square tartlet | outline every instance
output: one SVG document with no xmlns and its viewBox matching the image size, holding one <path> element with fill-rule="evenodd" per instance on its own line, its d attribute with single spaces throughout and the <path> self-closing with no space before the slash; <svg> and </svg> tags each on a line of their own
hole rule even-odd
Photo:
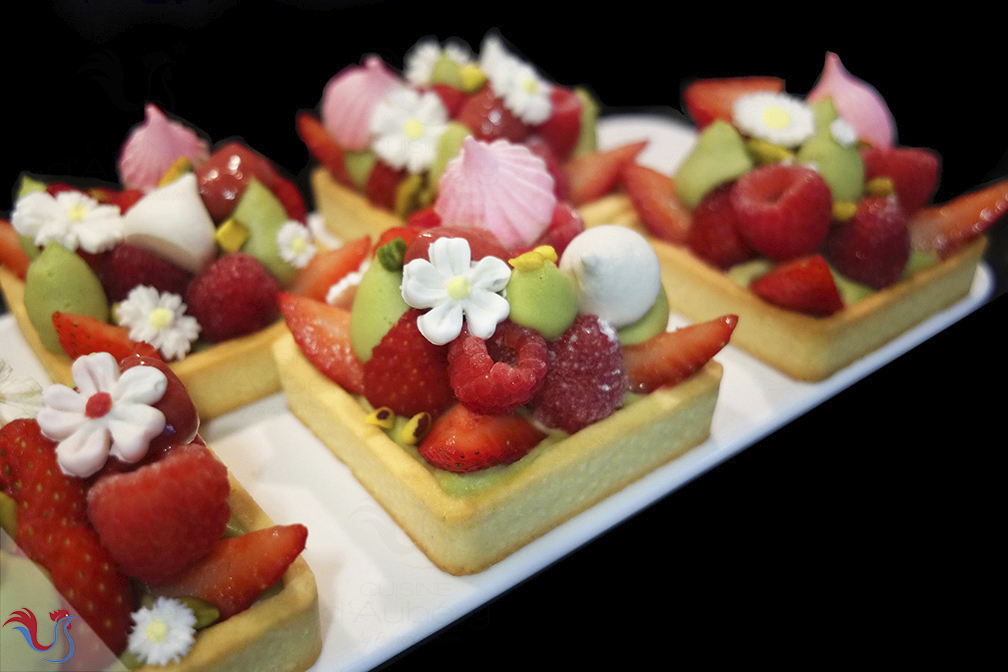
<svg viewBox="0 0 1008 672">
<path fill-rule="evenodd" d="M 885 289 L 874 293 L 828 317 L 813 317 L 774 306 L 735 282 L 726 274 L 702 261 L 685 248 L 649 236 L 632 209 L 623 211 L 615 222 L 635 229 L 647 236 L 661 263 L 663 282 L 667 290 L 671 310 L 693 321 L 701 321 L 726 313 L 738 314 L 738 325 L 732 336 L 732 343 L 794 379 L 807 382 L 820 382 L 872 352 L 924 320 L 967 297 L 987 243 L 985 236 L 978 238 L 945 259 L 923 269 Z"/>
<path fill-rule="evenodd" d="M 358 400 L 320 373 L 303 355 L 291 335 L 278 339 L 273 349 L 289 409 L 340 459 L 394 520 L 439 569 L 458 576 L 483 571 L 560 524 L 708 439 L 723 368 L 713 360 L 689 379 L 672 388 L 659 390 L 621 409 L 608 418 L 549 445 L 543 444 L 479 490 L 453 496 L 440 482 L 437 471 L 393 441 L 379 428 L 366 422 L 368 411 Z"/>
<path fill-rule="evenodd" d="M 186 387 L 195 404 L 202 420 L 207 421 L 241 407 L 280 390 L 280 383 L 269 346 L 284 333 L 285 328 L 281 320 L 269 327 L 256 333 L 217 344 L 171 364 L 172 368 Z M 10 311 L 14 316 L 25 339 L 53 382 L 72 386 L 71 359 L 64 353 L 56 353 L 45 348 L 30 321 L 24 305 L 24 282 L 5 267 L 0 266 L 0 287 Z"/>
</svg>

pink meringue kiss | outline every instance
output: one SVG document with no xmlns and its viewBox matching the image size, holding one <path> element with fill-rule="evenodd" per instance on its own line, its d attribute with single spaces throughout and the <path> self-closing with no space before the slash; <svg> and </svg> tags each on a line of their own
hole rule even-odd
<svg viewBox="0 0 1008 672">
<path fill-rule="evenodd" d="M 323 125 L 343 148 L 352 151 L 360 151 L 368 148 L 370 140 L 370 120 L 376 105 L 391 87 L 401 84 L 399 77 L 387 67 L 380 57 L 371 55 L 364 58 L 363 64 L 346 67 L 330 79 L 324 88 L 320 111 Z"/>
<path fill-rule="evenodd" d="M 532 244 L 550 224 L 557 202 L 554 192 L 554 181 L 542 159 L 531 152 L 527 147 L 502 140 L 486 143 L 469 136 L 464 139 L 461 153 L 448 163 L 438 185 L 438 196 L 434 207 L 444 223 L 476 226 L 491 230 L 509 249 Z"/>
<path fill-rule="evenodd" d="M 133 129 L 121 149 L 118 164 L 120 179 L 126 188 L 149 191 L 157 187 L 159 182 L 168 169 L 182 156 L 186 157 L 196 169 L 210 157 L 209 144 L 198 136 L 194 130 L 168 118 L 156 105 L 148 104 L 145 108 L 145 121 Z"/>
<path fill-rule="evenodd" d="M 808 102 L 813 102 L 830 96 L 839 115 L 853 127 L 859 138 L 879 148 L 890 148 L 896 143 L 897 135 L 894 118 L 883 98 L 874 87 L 848 73 L 835 53 L 828 52 L 823 71 L 818 81 L 807 97 Z"/>
</svg>

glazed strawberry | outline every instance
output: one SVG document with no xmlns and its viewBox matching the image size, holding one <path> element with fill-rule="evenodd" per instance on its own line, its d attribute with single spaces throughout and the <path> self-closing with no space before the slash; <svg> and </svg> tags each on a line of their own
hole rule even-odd
<svg viewBox="0 0 1008 672">
<path fill-rule="evenodd" d="M 477 92 L 468 97 L 454 119 L 471 129 L 477 139 L 488 141 L 504 139 L 514 142 L 520 142 L 529 134 L 529 128 L 508 109 L 501 98 L 496 95 L 491 86 L 485 85 Z"/>
<path fill-rule="evenodd" d="M 148 463 L 155 460 L 158 454 L 163 453 L 174 446 L 189 444 L 195 440 L 200 426 L 200 419 L 196 407 L 185 386 L 168 364 L 158 358 L 135 352 L 120 361 L 120 368 L 122 372 L 137 366 L 151 366 L 161 371 L 167 379 L 167 385 L 164 393 L 159 401 L 151 405 L 165 414 L 166 424 L 163 433 L 151 441 L 148 451 L 148 456 L 140 464 Z M 131 466 L 120 466 L 119 470 L 130 470 Z"/>
<path fill-rule="evenodd" d="M 272 324 L 278 315 L 277 295 L 280 288 L 278 282 L 255 257 L 241 252 L 234 252 L 220 257 L 202 270 L 189 285 L 185 297 L 189 314 L 196 318 L 201 328 L 201 335 L 209 341 L 215 343 L 254 333 Z"/>
<path fill-rule="evenodd" d="M 96 262 L 97 266 L 96 273 L 110 302 L 119 302 L 125 299 L 133 288 L 139 285 L 153 286 L 160 292 L 170 292 L 183 297 L 193 274 L 155 255 L 148 251 L 127 243 L 118 243 L 107 253 L 100 256 Z"/>
<path fill-rule="evenodd" d="M 860 202 L 854 217 L 833 227 L 824 246 L 824 255 L 837 270 L 846 277 L 876 289 L 887 287 L 898 280 L 909 258 L 910 242 L 906 217 L 897 199 L 882 197 L 867 197 Z"/>
<path fill-rule="evenodd" d="M 784 262 L 751 283 L 750 289 L 765 300 L 787 309 L 815 316 L 828 316 L 843 308 L 843 303 L 829 267 L 821 255 L 812 256 Z"/>
<path fill-rule="evenodd" d="M 0 220 L 0 264 L 9 270 L 17 277 L 23 280 L 26 274 L 30 259 L 21 246 L 19 234 L 7 220 Z"/>
<path fill-rule="evenodd" d="M 499 324 L 491 338 L 485 340 L 471 335 L 464 325 L 459 337 L 450 343 L 448 355 L 448 374 L 455 395 L 461 403 L 477 413 L 492 414 L 508 413 L 529 401 L 540 387 L 547 370 L 547 345 L 542 336 L 535 331 L 506 320 Z"/>
<path fill-rule="evenodd" d="M 880 177 L 890 178 L 904 212 L 909 216 L 929 201 L 935 190 L 938 181 L 939 165 L 938 156 L 930 150 L 906 147 L 882 148 L 870 146 L 860 151 L 865 173 L 865 182 Z"/>
<path fill-rule="evenodd" d="M 149 583 L 158 583 L 176 576 L 207 554 L 218 543 L 230 517 L 230 507 L 227 501 L 230 491 L 227 470 L 204 445 L 194 443 L 172 449 L 163 459 L 128 473 L 109 475 L 97 480 L 87 492 L 88 517 L 113 560 L 124 573 Z"/>
<path fill-rule="evenodd" d="M 407 248 L 404 255 L 403 264 L 407 264 L 417 258 L 428 259 L 428 251 L 431 244 L 439 238 L 465 238 L 469 244 L 471 261 L 477 261 L 487 256 L 492 256 L 506 260 L 510 258 L 510 254 L 495 235 L 486 229 L 468 226 L 452 225 L 442 225 L 419 231 Z"/>
<path fill-rule="evenodd" d="M 573 433 L 608 416 L 622 405 L 628 382 L 622 350 L 614 330 L 593 315 L 579 315 L 563 335 L 548 344 L 548 371 L 539 391 L 530 403 L 535 418 L 547 426 Z"/>
<path fill-rule="evenodd" d="M 595 200 L 609 193 L 620 183 L 625 168 L 634 162 L 647 145 L 647 141 L 640 141 L 609 150 L 580 155 L 569 160 L 565 165 L 570 187 L 570 200 L 576 206 Z"/>
<path fill-rule="evenodd" d="M 350 337 L 350 309 L 338 308 L 309 298 L 281 292 L 279 296 L 279 307 L 287 325 L 300 349 L 318 370 L 352 394 L 362 395 L 364 391 L 363 376 L 363 365 L 354 353 Z"/>
<path fill-rule="evenodd" d="M 577 145 L 581 132 L 581 117 L 583 109 L 583 104 L 580 98 L 574 90 L 560 86 L 553 86 L 550 93 L 551 107 L 550 117 L 543 123 L 533 127 L 533 131 L 544 138 L 558 157 L 568 157 Z"/>
<path fill-rule="evenodd" d="M 742 238 L 738 231 L 736 214 L 731 205 L 730 198 L 733 182 L 719 186 L 708 193 L 692 213 L 692 222 L 689 227 L 687 237 L 687 245 L 696 256 L 721 269 L 726 269 L 734 265 L 748 260 L 754 256 L 754 251 Z"/>
<path fill-rule="evenodd" d="M 674 182 L 672 178 L 652 168 L 632 162 L 625 166 L 621 176 L 621 183 L 646 229 L 657 238 L 676 244 L 685 244 L 691 224 L 691 212 L 676 198 Z"/>
<path fill-rule="evenodd" d="M 396 204 L 398 187 L 406 175 L 405 170 L 397 170 L 383 161 L 377 160 L 369 174 L 365 190 L 369 202 L 379 207 L 394 211 Z"/>
<path fill-rule="evenodd" d="M 524 456 L 544 438 L 545 434 L 522 415 L 515 413 L 488 415 L 474 412 L 462 404 L 456 404 L 433 423 L 432 427 L 418 447 L 421 456 L 435 467 L 456 473 L 470 473 L 501 464 L 510 464 Z"/>
<path fill-rule="evenodd" d="M 280 579 L 290 565 L 304 549 L 308 532 L 306 526 L 295 524 L 274 526 L 219 540 L 207 554 L 181 575 L 168 582 L 159 584 L 155 587 L 158 594 L 177 597 L 194 596 L 209 602 L 218 608 L 222 620 L 244 610 L 257 598 Z"/>
<path fill-rule="evenodd" d="M 56 589 L 67 598 L 74 609 L 116 654 L 124 650 L 134 599 L 128 579 L 118 571 L 86 521 L 84 481 L 63 475 L 56 461 L 55 444 L 44 437 L 35 419 L 17 419 L 0 428 L 0 487 L 18 503 L 16 542 L 29 557 L 46 569 Z"/>
<path fill-rule="evenodd" d="M 325 129 L 321 122 L 312 114 L 307 112 L 299 112 L 296 117 L 296 131 L 299 137 L 305 144 L 312 157 L 322 164 L 337 181 L 343 184 L 350 184 L 350 179 L 346 169 L 344 154 L 342 149 L 332 136 Z"/>
<path fill-rule="evenodd" d="M 421 311 L 411 308 L 405 312 L 374 348 L 371 357 L 364 365 L 364 396 L 373 407 L 388 407 L 398 415 L 410 417 L 425 411 L 435 418 L 455 402 L 449 378 L 447 358 L 448 346 L 434 345 L 419 332 L 416 321 Z"/>
<path fill-rule="evenodd" d="M 944 258 L 970 241 L 981 235 L 1008 211 L 1008 179 L 958 197 L 947 203 L 923 208 L 914 213 L 908 221 L 912 249 L 924 252 L 935 252 Z"/>
<path fill-rule="evenodd" d="M 208 210 L 215 222 L 223 222 L 240 200 L 250 179 L 255 178 L 279 198 L 290 218 L 303 221 L 305 214 L 305 205 L 299 191 L 285 177 L 281 176 L 270 161 L 253 150 L 237 142 L 228 142 L 212 153 L 208 160 L 195 170 L 200 193 Z"/>
<path fill-rule="evenodd" d="M 66 354 L 72 359 L 96 352 L 110 352 L 118 361 L 136 351 L 137 343 L 129 339 L 129 331 L 127 327 L 113 325 L 89 316 L 72 314 L 56 311 L 52 315 L 52 322 L 58 336 L 60 344 Z"/>
<path fill-rule="evenodd" d="M 320 301 L 325 301 L 329 289 L 340 280 L 359 268 L 361 264 L 368 256 L 371 250 L 370 236 L 363 236 L 338 248 L 321 251 L 315 254 L 305 267 L 300 269 L 292 283 L 287 289 L 289 293 L 301 295 Z"/>
<path fill-rule="evenodd" d="M 745 242 L 757 251 L 775 260 L 790 259 L 814 253 L 826 237 L 832 216 L 832 201 L 830 189 L 821 176 L 813 170 L 802 166 L 776 163 L 760 166 L 739 178 L 731 192 L 730 203 L 736 214 L 738 231 Z"/>
<path fill-rule="evenodd" d="M 637 392 L 649 392 L 662 387 L 670 387 L 686 379 L 702 367 L 727 344 L 739 318 L 732 314 L 708 321 L 661 333 L 642 343 L 623 347 L 630 389 Z"/>
<path fill-rule="evenodd" d="M 701 129 L 713 121 L 719 119 L 732 122 L 732 106 L 737 99 L 754 93 L 763 92 L 781 93 L 784 89 L 784 81 L 777 77 L 745 77 L 699 79 L 688 84 L 683 91 L 683 101 L 687 110 L 697 127 Z"/>
</svg>

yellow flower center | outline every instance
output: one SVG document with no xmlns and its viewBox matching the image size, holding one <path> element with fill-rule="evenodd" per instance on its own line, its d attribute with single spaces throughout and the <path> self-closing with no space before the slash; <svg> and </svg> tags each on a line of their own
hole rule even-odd
<svg viewBox="0 0 1008 672">
<path fill-rule="evenodd" d="M 162 619 L 149 623 L 146 629 L 146 633 L 148 640 L 154 643 L 160 643 L 167 637 L 168 631 L 168 626 Z"/>
<path fill-rule="evenodd" d="M 471 291 L 471 285 L 467 278 L 460 276 L 456 276 L 447 282 L 446 286 L 446 290 L 449 296 L 455 300 L 461 300 L 467 297 Z"/>
<path fill-rule="evenodd" d="M 537 81 L 533 78 L 526 78 L 522 83 L 522 87 L 525 92 L 529 95 L 533 95 L 537 93 L 539 89 L 539 85 Z"/>
<path fill-rule="evenodd" d="M 162 329 L 171 323 L 173 318 L 173 313 L 165 307 L 158 307 L 151 311 L 149 318 L 149 322 L 152 327 L 158 330 Z"/>
<path fill-rule="evenodd" d="M 290 243 L 290 249 L 294 254 L 299 255 L 303 253 L 307 248 L 307 241 L 302 237 L 297 237 L 292 239 Z"/>
<path fill-rule="evenodd" d="M 72 221 L 79 222 L 84 220 L 88 213 L 87 207 L 78 203 L 69 207 L 67 214 L 68 218 Z"/>
<path fill-rule="evenodd" d="M 764 109 L 762 116 L 764 123 L 769 127 L 778 130 L 785 128 L 790 124 L 790 115 L 783 108 L 771 106 Z"/>
<path fill-rule="evenodd" d="M 423 135 L 424 129 L 424 124 L 420 121 L 412 118 L 407 121 L 404 127 L 404 131 L 407 136 L 408 137 L 413 140 L 419 139 Z"/>
</svg>

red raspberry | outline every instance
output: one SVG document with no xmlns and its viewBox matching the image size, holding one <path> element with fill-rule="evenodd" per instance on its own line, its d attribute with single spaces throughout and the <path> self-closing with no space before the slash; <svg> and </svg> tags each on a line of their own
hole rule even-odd
<svg viewBox="0 0 1008 672">
<path fill-rule="evenodd" d="M 450 344 L 448 356 L 449 376 L 456 397 L 471 410 L 485 414 L 497 414 L 509 412 L 529 401 L 539 389 L 547 370 L 547 347 L 545 339 L 536 331 L 507 320 L 498 325 L 493 335 L 487 340 L 472 336 L 465 327 L 459 337 Z"/>
<path fill-rule="evenodd" d="M 580 315 L 561 337 L 549 343 L 549 368 L 541 388 L 530 403 L 535 418 L 544 424 L 571 433 L 606 417 L 622 405 L 629 383 L 621 346 L 614 330 L 595 315 Z"/>
<path fill-rule="evenodd" d="M 279 283 L 257 259 L 245 253 L 235 252 L 221 257 L 202 270 L 192 281 L 185 296 L 188 312 L 198 320 L 203 337 L 214 343 L 257 332 L 275 321 L 279 313 L 278 299 Z"/>
<path fill-rule="evenodd" d="M 833 227 L 824 247 L 825 256 L 839 272 L 851 279 L 877 289 L 881 289 L 892 284 L 898 280 L 909 258 L 910 252 L 910 243 L 906 217 L 898 200 L 894 198 L 868 197 L 861 201 L 853 218 Z"/>
<path fill-rule="evenodd" d="M 828 185 L 816 171 L 802 166 L 779 164 L 768 164 L 759 167 L 739 178 L 730 194 L 730 202 L 736 214 L 739 233 L 748 244 L 760 253 L 777 260 L 785 260 L 807 255 L 816 251 L 827 235 L 832 217 L 832 197 Z"/>
<path fill-rule="evenodd" d="M 200 441 L 173 449 L 161 460 L 127 473 L 108 475 L 95 482 L 88 491 L 88 515 L 104 546 L 123 572 L 144 581 L 155 583 L 171 578 L 205 555 L 221 537 L 231 514 L 227 499 L 230 491 L 227 470 Z"/>
<path fill-rule="evenodd" d="M 147 251 L 126 243 L 119 243 L 106 255 L 101 255 L 97 274 L 109 300 L 115 303 L 124 300 L 132 289 L 139 285 L 151 286 L 162 292 L 170 292 L 184 297 L 188 285 L 192 278 L 190 273 Z"/>
<path fill-rule="evenodd" d="M 745 243 L 738 231 L 736 214 L 730 203 L 730 194 L 734 183 L 728 183 L 720 186 L 709 192 L 693 212 L 691 224 L 687 236 L 687 243 L 690 249 L 696 256 L 721 269 L 726 269 L 733 265 L 746 261 L 754 255 L 752 248 Z"/>
</svg>

